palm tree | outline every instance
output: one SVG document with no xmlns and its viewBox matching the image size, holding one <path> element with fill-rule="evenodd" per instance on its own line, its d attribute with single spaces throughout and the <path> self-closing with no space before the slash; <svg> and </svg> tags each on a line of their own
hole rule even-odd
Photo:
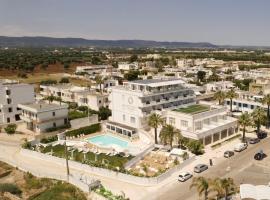
<svg viewBox="0 0 270 200">
<path fill-rule="evenodd" d="M 264 109 L 259 107 L 260 108 L 257 108 L 253 111 L 251 115 L 254 122 L 257 128 L 257 132 L 256 130 L 257 134 L 261 131 L 260 130 L 261 125 L 265 120 L 265 113 Z"/>
<path fill-rule="evenodd" d="M 242 141 L 245 142 L 245 137 L 246 127 L 250 125 L 251 125 L 252 121 L 250 114 L 247 112 L 244 113 L 240 116 L 238 121 L 239 123 L 243 128 L 243 132 Z"/>
<path fill-rule="evenodd" d="M 153 128 L 154 128 L 155 134 L 155 144 L 159 143 L 158 142 L 157 137 L 157 129 L 159 126 L 163 124 L 163 120 L 161 116 L 162 115 L 160 115 L 156 113 L 152 113 L 148 118 L 148 125 Z"/>
<path fill-rule="evenodd" d="M 223 104 L 226 97 L 226 95 L 223 91 L 219 91 L 214 94 L 214 99 L 218 100 L 219 101 L 219 105 L 222 105 Z"/>
<path fill-rule="evenodd" d="M 95 78 L 96 83 L 98 84 L 100 88 L 100 92 L 102 93 L 102 83 L 104 82 L 102 78 L 103 77 L 99 75 L 98 74 Z"/>
<path fill-rule="evenodd" d="M 208 198 L 210 184 L 209 183 L 209 179 L 207 179 L 203 177 L 194 177 L 192 181 L 192 184 L 190 185 L 190 189 L 194 187 L 197 189 L 199 196 L 202 196 L 203 195 L 205 200 L 209 199 Z"/>
<path fill-rule="evenodd" d="M 221 178 L 217 178 L 212 181 L 211 180 L 210 187 L 210 191 L 214 191 L 217 192 L 217 197 L 220 198 L 225 197 L 225 200 L 228 200 L 228 195 L 236 192 L 236 186 L 232 178 L 225 178 L 219 179 Z"/>
<path fill-rule="evenodd" d="M 234 89 L 232 89 L 226 93 L 226 97 L 230 99 L 230 112 L 232 112 L 232 100 L 238 96 Z"/>
<path fill-rule="evenodd" d="M 172 147 L 173 141 L 175 140 L 179 140 L 179 139 L 181 136 L 181 134 L 179 130 L 175 128 L 171 125 L 168 124 L 164 126 L 163 127 L 160 133 L 160 140 L 165 144 L 169 144 L 172 149 Z"/>
<path fill-rule="evenodd" d="M 54 100 L 56 98 L 52 95 L 51 95 L 46 98 L 49 102 L 50 105 Z"/>
<path fill-rule="evenodd" d="M 267 105 L 267 120 L 266 127 L 269 128 L 270 126 L 270 94 L 266 94 L 268 95 L 264 96 L 263 100 L 262 98 L 262 103 L 265 105 Z"/>
</svg>

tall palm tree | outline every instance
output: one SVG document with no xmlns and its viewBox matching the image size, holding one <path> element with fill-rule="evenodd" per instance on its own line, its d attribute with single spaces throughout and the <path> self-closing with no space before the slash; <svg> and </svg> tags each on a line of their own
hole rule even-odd
<svg viewBox="0 0 270 200">
<path fill-rule="evenodd" d="M 269 128 L 270 126 L 270 94 L 266 94 L 268 95 L 264 96 L 263 100 L 262 98 L 262 103 L 265 105 L 267 105 L 267 120 L 266 127 Z"/>
<path fill-rule="evenodd" d="M 181 134 L 179 130 L 175 128 L 171 125 L 168 124 L 164 126 L 163 127 L 160 133 L 160 140 L 165 144 L 169 144 L 172 149 L 172 147 L 173 141 L 175 140 L 179 140 L 179 139 L 181 136 Z"/>
<path fill-rule="evenodd" d="M 157 133 L 157 128 L 161 125 L 163 124 L 163 120 L 161 116 L 162 115 L 160 115 L 156 113 L 152 113 L 148 118 L 148 125 L 153 128 L 154 128 L 155 134 L 155 143 L 156 145 L 158 143 L 157 136 L 158 138 Z"/>
<path fill-rule="evenodd" d="M 214 191 L 217 192 L 217 197 L 220 198 L 224 197 L 226 199 L 224 200 L 228 200 L 228 195 L 229 195 L 236 192 L 236 186 L 232 178 L 217 178 L 212 181 L 211 180 L 210 187 L 210 191 Z"/>
<path fill-rule="evenodd" d="M 190 185 L 190 189 L 194 187 L 197 189 L 199 196 L 202 196 L 203 195 L 205 200 L 209 199 L 208 198 L 210 184 L 209 183 L 209 179 L 207 179 L 203 177 L 194 177 L 192 181 L 192 184 Z"/>
<path fill-rule="evenodd" d="M 219 91 L 214 94 L 214 99 L 215 99 L 219 101 L 219 105 L 222 105 L 223 104 L 226 97 L 226 93 L 222 91 Z"/>
<path fill-rule="evenodd" d="M 252 119 L 254 122 L 257 128 L 257 132 L 256 130 L 257 134 L 261 131 L 260 130 L 261 124 L 265 121 L 265 117 L 266 117 L 264 109 L 259 107 L 260 108 L 257 108 L 251 113 Z"/>
<path fill-rule="evenodd" d="M 238 96 L 234 89 L 229 90 L 226 94 L 226 97 L 230 99 L 230 112 L 232 112 L 232 100 Z"/>
<path fill-rule="evenodd" d="M 104 82 L 102 76 L 98 75 L 95 77 L 96 84 L 97 83 L 98 84 L 100 88 L 100 92 L 102 93 L 102 83 Z"/>
<path fill-rule="evenodd" d="M 245 137 L 246 127 L 251 125 L 252 121 L 250 114 L 247 112 L 244 113 L 240 116 L 238 121 L 239 123 L 243 128 L 243 132 L 242 141 L 245 142 Z"/>
</svg>

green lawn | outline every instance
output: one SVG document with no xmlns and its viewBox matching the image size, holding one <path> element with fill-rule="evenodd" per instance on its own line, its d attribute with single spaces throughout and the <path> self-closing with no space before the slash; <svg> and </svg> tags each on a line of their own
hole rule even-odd
<svg viewBox="0 0 270 200">
<path fill-rule="evenodd" d="M 76 150 L 73 153 L 73 160 L 76 161 L 83 163 L 88 164 L 92 166 L 101 167 L 111 169 L 116 169 L 116 167 L 118 167 L 123 170 L 124 166 L 125 163 L 132 159 L 132 156 L 129 156 L 128 158 L 117 155 L 115 156 L 109 156 L 105 154 L 101 154 L 97 155 L 91 152 L 87 153 L 84 161 L 84 155 Z M 57 145 L 53 147 L 52 146 L 48 146 L 42 150 L 43 153 L 50 152 L 52 148 L 53 150 L 53 156 L 64 158 L 65 156 L 64 150 L 64 146 L 62 145 Z M 71 152 L 68 153 L 70 160 L 71 158 Z"/>
<path fill-rule="evenodd" d="M 195 114 L 203 112 L 208 111 L 210 110 L 210 106 L 198 104 L 194 105 L 191 105 L 187 107 L 183 108 L 176 109 L 173 111 L 182 112 L 188 114 Z"/>
</svg>

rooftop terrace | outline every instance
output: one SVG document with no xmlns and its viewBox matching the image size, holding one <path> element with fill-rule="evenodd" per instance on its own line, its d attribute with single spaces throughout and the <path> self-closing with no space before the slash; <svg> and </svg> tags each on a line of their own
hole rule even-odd
<svg viewBox="0 0 270 200">
<path fill-rule="evenodd" d="M 196 114 L 208 111 L 210 110 L 210 106 L 206 105 L 198 104 L 194 104 L 196 105 L 191 105 L 187 107 L 175 109 L 174 111 L 181 112 L 187 114 Z"/>
</svg>

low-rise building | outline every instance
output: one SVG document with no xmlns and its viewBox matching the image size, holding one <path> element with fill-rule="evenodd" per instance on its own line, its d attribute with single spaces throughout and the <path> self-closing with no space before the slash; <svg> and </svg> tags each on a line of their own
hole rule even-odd
<svg viewBox="0 0 270 200">
<path fill-rule="evenodd" d="M 104 94 L 93 92 L 95 91 L 90 91 L 88 92 L 83 92 L 77 95 L 76 100 L 77 98 L 76 104 L 77 102 L 78 106 L 86 106 L 92 109 L 93 110 L 98 111 L 101 107 L 105 107 L 108 108 L 109 106 L 108 94 L 102 93 Z"/>
<path fill-rule="evenodd" d="M 61 105 L 42 103 L 34 103 L 32 104 L 19 104 L 18 106 L 22 111 L 21 118 L 26 124 L 27 129 L 37 133 L 41 133 L 46 132 L 51 129 L 63 127 L 68 125 L 68 106 L 66 105 Z"/>
<path fill-rule="evenodd" d="M 88 74 L 89 75 L 94 75 L 92 76 L 96 75 L 105 74 L 108 72 L 111 72 L 113 67 L 110 65 L 91 65 L 87 66 L 77 66 L 76 68 L 76 72 L 77 74 L 84 73 Z"/>
<path fill-rule="evenodd" d="M 139 66 L 137 62 L 130 63 L 126 62 L 122 62 L 118 63 L 118 69 L 121 70 L 127 71 L 130 70 L 135 70 L 139 69 Z"/>
<path fill-rule="evenodd" d="M 18 104 L 25 103 L 32 103 L 35 101 L 34 92 L 34 86 L 32 85 L 19 83 L 15 81 L 7 80 L 0 80 L 0 124 L 10 123 L 15 122 L 20 120 L 20 116 L 21 112 L 20 107 L 19 109 Z"/>
<path fill-rule="evenodd" d="M 205 86 L 207 94 L 208 93 L 210 93 L 220 91 L 227 91 L 233 88 L 234 88 L 234 83 L 230 81 L 218 81 L 220 82 L 215 82 L 207 83 Z"/>
<path fill-rule="evenodd" d="M 172 110 L 168 109 L 163 114 L 166 119 L 166 123 L 172 125 L 178 129 L 181 130 L 181 134 L 185 137 L 201 141 L 204 145 L 208 145 L 230 136 L 238 131 L 237 119 L 227 116 L 226 107 L 204 105 L 200 104 L 195 104 Z"/>
<path fill-rule="evenodd" d="M 249 87 L 249 91 L 252 93 L 258 94 L 265 95 L 270 93 L 270 78 L 266 78 L 260 77 L 262 78 L 256 78 L 254 82 L 250 83 Z"/>
</svg>

